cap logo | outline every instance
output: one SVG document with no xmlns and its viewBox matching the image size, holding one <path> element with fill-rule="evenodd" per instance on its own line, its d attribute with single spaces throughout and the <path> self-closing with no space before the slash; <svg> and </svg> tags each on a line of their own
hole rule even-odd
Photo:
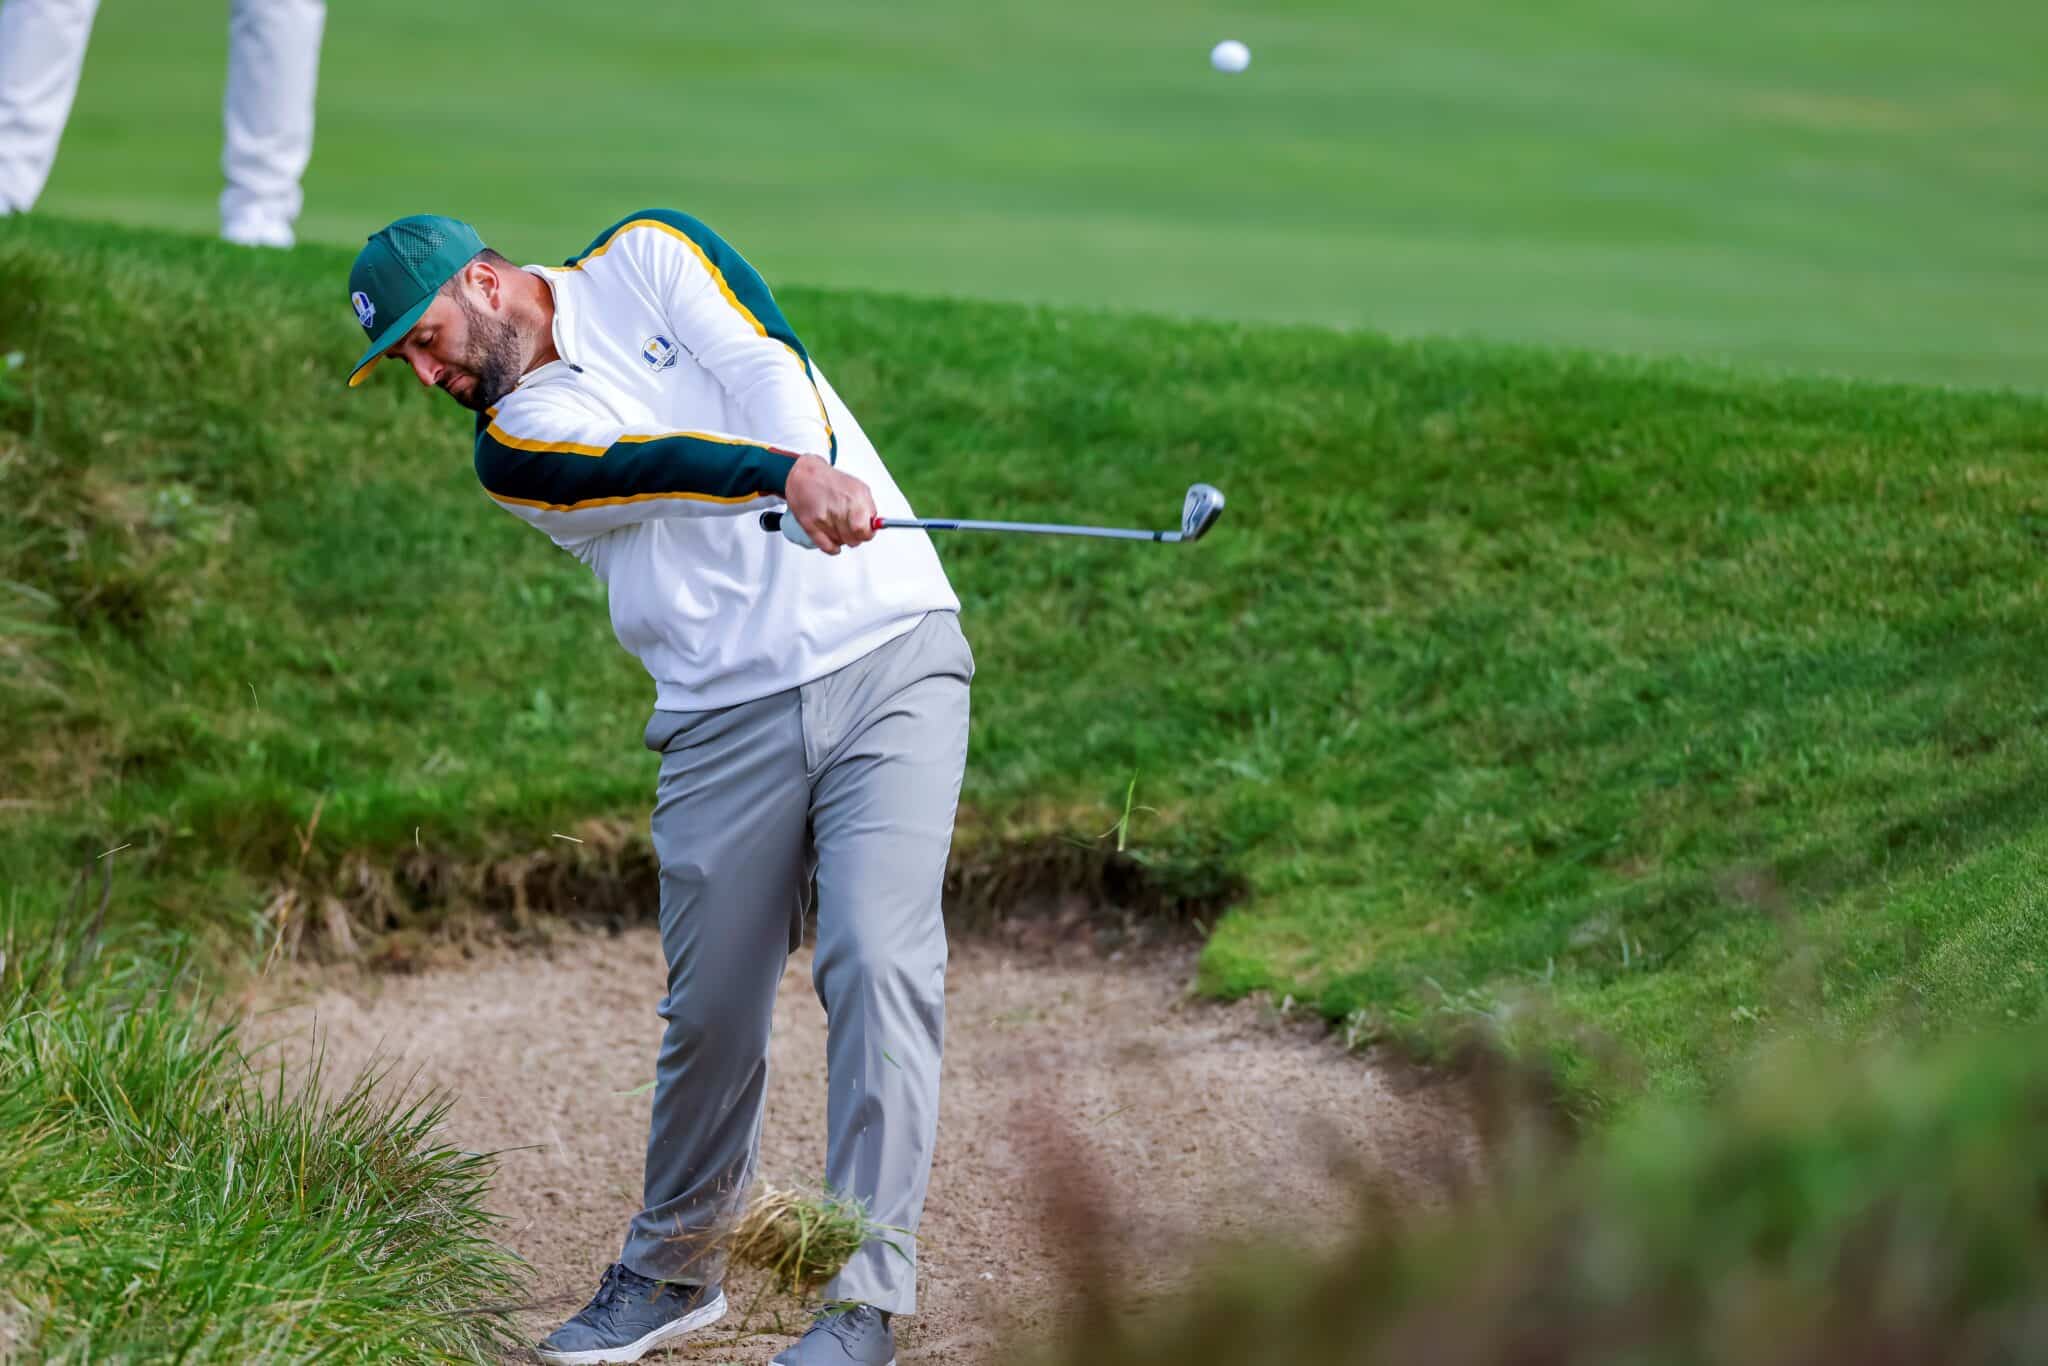
<svg viewBox="0 0 2048 1366">
<path fill-rule="evenodd" d="M 673 366 L 677 363 L 679 352 L 678 346 L 664 335 L 650 336 L 643 344 L 641 357 L 651 369 L 657 372 Z"/>
<path fill-rule="evenodd" d="M 367 330 L 373 326 L 376 312 L 374 304 L 363 291 L 358 290 L 351 293 L 350 301 L 362 327 Z"/>
</svg>

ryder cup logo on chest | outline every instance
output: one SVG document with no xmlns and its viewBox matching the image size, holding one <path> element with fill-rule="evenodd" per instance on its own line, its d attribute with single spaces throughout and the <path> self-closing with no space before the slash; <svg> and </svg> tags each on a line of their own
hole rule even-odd
<svg viewBox="0 0 2048 1366">
<path fill-rule="evenodd" d="M 375 317 L 375 306 L 363 291 L 358 290 L 351 293 L 350 301 L 362 327 L 367 330 L 372 327 Z"/>
<path fill-rule="evenodd" d="M 650 336 L 642 345 L 641 357 L 651 370 L 658 372 L 676 365 L 680 349 L 673 341 L 662 335 Z"/>
</svg>

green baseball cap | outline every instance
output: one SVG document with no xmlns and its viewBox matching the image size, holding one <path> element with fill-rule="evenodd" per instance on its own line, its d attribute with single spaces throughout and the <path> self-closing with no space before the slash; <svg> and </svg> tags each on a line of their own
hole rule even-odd
<svg viewBox="0 0 2048 1366">
<path fill-rule="evenodd" d="M 370 344 L 349 375 L 350 388 L 360 384 L 388 348 L 403 338 L 428 308 L 439 289 L 485 246 L 475 229 L 463 221 L 439 215 L 416 215 L 400 218 L 371 236 L 356 257 L 349 276 L 350 302 Z"/>
</svg>

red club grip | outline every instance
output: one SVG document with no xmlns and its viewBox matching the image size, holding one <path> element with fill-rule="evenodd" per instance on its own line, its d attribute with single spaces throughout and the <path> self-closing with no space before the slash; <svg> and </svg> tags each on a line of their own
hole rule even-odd
<svg viewBox="0 0 2048 1366">
<path fill-rule="evenodd" d="M 886 524 L 885 520 L 882 516 L 878 515 L 872 519 L 871 529 L 877 531 L 884 529 Z"/>
</svg>

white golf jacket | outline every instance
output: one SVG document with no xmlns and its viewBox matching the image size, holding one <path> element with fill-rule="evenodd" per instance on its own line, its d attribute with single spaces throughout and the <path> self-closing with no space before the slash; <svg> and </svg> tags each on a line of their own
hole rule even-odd
<svg viewBox="0 0 2048 1366">
<path fill-rule="evenodd" d="M 474 464 L 482 486 L 499 505 L 541 529 L 592 569 L 608 588 L 614 633 L 653 676 L 660 710 L 697 710 L 728 706 L 796 687 L 837 669 L 910 629 L 926 611 L 959 607 L 926 533 L 895 530 L 832 557 L 762 532 L 753 513 L 781 505 L 784 482 L 797 454 L 819 454 L 868 484 L 882 516 L 914 515 L 878 455 L 796 337 L 757 272 L 714 232 L 686 214 L 650 209 L 625 218 L 561 268 L 529 266 L 554 292 L 553 340 L 562 359 L 532 371 L 478 423 Z"/>
</svg>

